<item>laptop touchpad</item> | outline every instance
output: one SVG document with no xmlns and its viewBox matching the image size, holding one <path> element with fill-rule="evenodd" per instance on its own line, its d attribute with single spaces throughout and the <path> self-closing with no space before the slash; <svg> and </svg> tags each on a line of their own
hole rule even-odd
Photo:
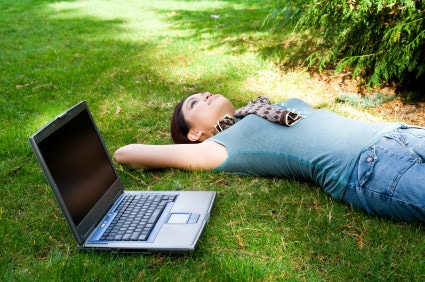
<svg viewBox="0 0 425 282">
<path fill-rule="evenodd" d="M 167 223 L 172 224 L 185 224 L 187 223 L 189 219 L 191 214 L 189 213 L 172 213 L 169 218 Z"/>
<path fill-rule="evenodd" d="M 184 224 L 188 223 L 189 224 L 196 224 L 200 216 L 200 214 L 188 213 L 172 213 L 169 218 L 167 222 L 169 224 Z"/>
</svg>

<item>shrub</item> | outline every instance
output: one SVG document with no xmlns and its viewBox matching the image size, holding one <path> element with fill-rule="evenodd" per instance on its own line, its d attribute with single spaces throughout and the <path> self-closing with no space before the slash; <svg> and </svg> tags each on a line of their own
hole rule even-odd
<svg viewBox="0 0 425 282">
<path fill-rule="evenodd" d="M 273 28 L 294 27 L 294 32 L 309 32 L 315 39 L 314 49 L 309 51 L 309 55 L 305 61 L 309 67 L 314 66 L 320 71 L 326 68 L 334 68 L 337 73 L 346 68 L 352 68 L 354 77 L 360 77 L 365 85 L 379 86 L 383 81 L 397 80 L 404 83 L 412 79 L 417 81 L 424 78 L 425 70 L 425 41 L 425 30 L 424 26 L 425 0 L 325 0 L 294 0 L 292 1 L 282 1 L 271 11 L 266 20 L 266 24 L 273 24 Z"/>
</svg>

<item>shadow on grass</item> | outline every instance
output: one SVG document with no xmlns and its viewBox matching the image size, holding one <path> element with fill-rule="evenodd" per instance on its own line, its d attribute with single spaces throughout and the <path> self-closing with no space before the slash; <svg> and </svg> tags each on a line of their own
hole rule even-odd
<svg viewBox="0 0 425 282">
<path fill-rule="evenodd" d="M 253 52 L 260 56 L 266 60 L 271 60 L 282 69 L 292 69 L 300 66 L 308 55 L 308 51 L 311 46 L 309 36 L 303 35 L 297 35 L 296 39 L 292 33 L 292 29 L 282 30 L 278 33 L 272 33 L 269 27 L 263 27 L 263 24 L 268 14 L 274 5 L 272 1 L 261 2 L 255 1 L 221 1 L 229 4 L 214 9 L 199 11 L 187 10 L 173 10 L 174 14 L 170 18 L 170 22 L 177 23 L 176 28 L 182 28 L 191 31 L 187 38 L 193 40 L 202 40 L 202 38 L 212 39 L 213 43 L 208 45 L 207 48 L 212 49 L 223 47 L 228 49 L 228 52 L 234 54 L 241 54 L 247 52 Z M 166 12 L 168 15 L 171 11 Z M 186 2 L 194 2 L 188 0 Z"/>
<path fill-rule="evenodd" d="M 268 14 L 273 7 L 272 1 L 267 1 L 259 3 L 254 1 L 220 1 L 229 4 L 217 9 L 206 11 L 178 10 L 172 19 L 192 32 L 191 38 L 200 38 L 206 34 L 215 40 L 214 44 L 209 45 L 209 48 L 214 49 L 222 46 L 229 48 L 229 52 L 240 54 L 249 51 L 253 51 L 266 60 L 270 60 L 282 70 L 294 69 L 303 66 L 307 66 L 305 60 L 311 53 L 315 52 L 318 47 L 313 34 L 292 34 L 292 29 L 288 24 L 285 30 L 283 29 L 274 34 L 269 27 L 263 27 L 263 24 Z M 425 91 L 422 86 L 424 77 L 415 77 L 416 71 L 406 77 L 403 82 L 394 80 L 387 83 L 397 85 L 395 89 L 400 97 L 406 102 L 423 102 L 425 99 Z M 313 73 L 318 71 L 314 65 L 307 69 Z M 329 64 L 328 70 L 333 70 L 333 64 Z M 181 2 L 198 2 L 196 1 L 186 0 Z"/>
<path fill-rule="evenodd" d="M 81 99 L 98 100 L 123 92 L 122 87 L 126 88 L 127 92 L 145 93 L 148 88 L 151 94 L 177 89 L 196 89 L 200 86 L 192 82 L 177 82 L 167 77 L 157 65 L 159 39 L 151 41 L 124 40 L 116 39 L 119 35 L 127 32 L 125 19 L 104 20 L 87 15 L 79 15 L 80 11 L 74 7 L 54 11 L 50 6 L 58 1 L 38 1 L 19 5 L 2 2 L 3 13 L 8 16 L 3 18 L 1 32 L 6 39 L 0 45 L 3 52 L 0 58 L 2 62 L 1 73 L 5 74 L 0 79 L 0 90 L 3 94 L 0 110 L 13 118 L 13 113 L 20 112 L 20 122 L 32 119 L 36 113 L 56 106 L 62 109 Z M 266 56 L 270 54 L 277 56 L 278 52 L 270 46 L 270 38 L 265 31 L 259 31 L 263 18 L 268 12 L 271 4 L 259 6 L 253 1 L 228 1 L 229 7 L 205 11 L 178 10 L 176 16 L 168 17 L 169 22 L 178 23 L 176 29 L 194 31 L 186 38 L 192 40 L 202 40 L 202 36 L 212 37 L 214 43 L 207 48 L 211 49 L 222 47 L 228 48 L 233 55 L 255 50 Z M 226 77 L 217 76 L 214 80 L 210 79 L 201 81 L 203 89 L 208 89 L 209 85 L 226 84 Z M 164 9 L 156 12 L 165 14 L 171 12 Z M 95 99 L 90 92 L 100 93 Z M 75 1 L 63 1 L 59 3 L 72 3 Z M 218 14 L 219 18 L 211 17 Z M 232 8 L 238 4 L 238 9 Z"/>
<path fill-rule="evenodd" d="M 5 129 L 21 127 L 19 131 L 7 131 L 7 138 L 2 138 L 1 147 L 9 148 L 16 144 L 16 140 L 29 135 L 49 119 L 80 100 L 86 100 L 91 104 L 99 105 L 130 97 L 140 97 L 144 99 L 165 95 L 170 101 L 175 101 L 193 91 L 213 89 L 218 85 L 234 85 L 236 80 L 244 80 L 243 76 L 238 78 L 229 73 L 215 76 L 201 77 L 196 80 L 176 80 L 168 75 L 165 69 L 166 65 L 176 64 L 177 69 L 180 62 L 174 62 L 159 46 L 167 37 L 166 33 L 160 34 L 152 33 L 152 38 L 138 38 L 122 39 L 122 35 L 128 33 L 127 19 L 116 17 L 103 19 L 84 13 L 84 3 L 77 5 L 75 1 L 38 1 L 17 3 L 12 1 L 4 1 L 0 6 L 4 15 L 0 21 L 0 31 L 4 39 L 0 43 L 1 54 L 0 79 L 0 111 L 5 118 Z M 208 4 L 205 9 L 190 10 L 161 8 L 154 13 L 162 15 L 172 32 L 185 35 L 170 35 L 179 39 L 205 42 L 208 50 L 224 47 L 231 56 L 249 52 L 259 54 L 265 58 L 279 56 L 281 45 L 279 39 L 274 39 L 267 30 L 262 30 L 260 26 L 272 5 L 270 1 L 259 5 L 257 1 L 223 1 L 216 7 Z M 5 159 L 12 159 L 13 150 L 5 153 Z M 170 114 L 170 110 L 162 113 L 166 120 Z M 63 5 L 62 9 L 53 9 L 58 4 Z M 20 142 L 20 150 L 28 146 Z M 181 1 L 189 4 L 193 1 Z"/>
</svg>

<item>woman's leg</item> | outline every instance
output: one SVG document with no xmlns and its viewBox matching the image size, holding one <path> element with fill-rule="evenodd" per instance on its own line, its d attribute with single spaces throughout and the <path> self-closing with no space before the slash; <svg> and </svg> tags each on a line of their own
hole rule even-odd
<svg viewBox="0 0 425 282">
<path fill-rule="evenodd" d="M 343 199 L 344 202 L 364 210 L 370 214 L 405 221 L 416 221 L 425 222 L 425 129 L 421 128 L 401 128 L 387 135 L 376 144 L 364 152 L 360 157 L 345 192 Z"/>
</svg>

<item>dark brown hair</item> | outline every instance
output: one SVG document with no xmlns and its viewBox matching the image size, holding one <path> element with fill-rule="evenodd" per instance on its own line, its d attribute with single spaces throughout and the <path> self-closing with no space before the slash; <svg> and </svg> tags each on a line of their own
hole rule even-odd
<svg viewBox="0 0 425 282">
<path fill-rule="evenodd" d="M 177 104 L 174 110 L 171 120 L 171 134 L 173 141 L 177 144 L 181 144 L 200 143 L 197 141 L 192 141 L 188 139 L 187 134 L 189 133 L 190 125 L 185 119 L 183 115 L 182 108 L 184 101 L 188 98 L 185 98 Z"/>
</svg>

